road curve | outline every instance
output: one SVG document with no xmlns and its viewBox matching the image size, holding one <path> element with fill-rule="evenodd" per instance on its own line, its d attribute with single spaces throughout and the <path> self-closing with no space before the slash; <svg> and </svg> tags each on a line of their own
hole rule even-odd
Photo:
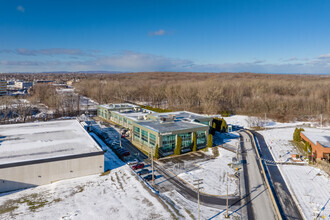
<svg viewBox="0 0 330 220">
<path fill-rule="evenodd" d="M 187 199 L 193 201 L 197 202 L 197 192 L 189 187 L 175 176 L 167 171 L 160 165 L 156 163 L 154 165 L 157 171 L 163 175 L 169 182 L 175 186 L 177 191 L 183 196 Z M 213 196 L 210 195 L 200 194 L 200 198 L 201 204 L 212 207 L 217 208 L 224 208 L 222 207 L 226 205 L 226 198 Z M 229 199 L 229 206 L 239 206 L 241 203 L 241 199 L 238 197 L 233 197 Z"/>
</svg>

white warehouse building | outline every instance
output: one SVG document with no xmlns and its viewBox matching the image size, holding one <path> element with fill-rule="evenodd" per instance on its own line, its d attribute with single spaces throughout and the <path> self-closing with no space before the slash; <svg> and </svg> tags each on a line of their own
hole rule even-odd
<svg viewBox="0 0 330 220">
<path fill-rule="evenodd" d="M 93 139 L 84 129 L 77 120 L 64 120 L 60 121 L 44 122 L 7 125 L 0 126 L 0 192 L 4 192 L 14 190 L 41 185 L 48 184 L 60 180 L 100 173 L 104 171 L 104 152 Z"/>
</svg>

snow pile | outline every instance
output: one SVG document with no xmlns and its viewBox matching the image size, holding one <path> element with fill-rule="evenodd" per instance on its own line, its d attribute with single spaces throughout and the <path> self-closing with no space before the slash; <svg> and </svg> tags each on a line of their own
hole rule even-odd
<svg viewBox="0 0 330 220">
<path fill-rule="evenodd" d="M 195 179 L 203 179 L 203 185 L 204 189 L 200 191 L 210 194 L 217 195 L 226 195 L 227 191 L 227 176 L 228 178 L 228 182 L 229 186 L 228 191 L 229 194 L 237 194 L 238 190 L 237 179 L 232 175 L 235 173 L 233 168 L 229 167 L 228 164 L 232 162 L 232 158 L 236 156 L 235 154 L 227 150 L 218 147 L 219 152 L 219 156 L 214 159 L 212 159 L 205 161 L 196 163 L 194 168 L 178 175 L 182 179 L 192 185 Z M 210 147 L 208 154 L 213 154 Z"/>
<path fill-rule="evenodd" d="M 250 117 L 249 116 L 239 115 L 232 115 L 234 116 L 227 117 L 223 117 L 227 123 L 228 124 L 240 126 L 245 127 L 250 127 L 249 120 Z"/>
<path fill-rule="evenodd" d="M 143 186 L 135 176 L 132 175 L 130 169 L 126 166 L 114 170 L 108 175 L 101 176 L 97 175 L 61 181 L 52 184 L 29 189 L 12 194 L 3 195 L 0 198 L 0 219 L 101 219 L 172 219 L 175 214 L 171 212 L 165 203 L 154 195 L 150 193 L 148 189 Z"/>
</svg>

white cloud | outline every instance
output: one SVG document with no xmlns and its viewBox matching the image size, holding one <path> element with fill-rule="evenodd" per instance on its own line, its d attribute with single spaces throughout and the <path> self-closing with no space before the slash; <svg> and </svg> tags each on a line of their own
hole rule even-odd
<svg viewBox="0 0 330 220">
<path fill-rule="evenodd" d="M 321 55 L 317 58 L 320 59 L 330 59 L 330 54 L 324 54 L 322 55 Z"/>
<path fill-rule="evenodd" d="M 17 10 L 23 13 L 25 12 L 25 8 L 22 6 L 20 4 L 17 8 Z"/>
<path fill-rule="evenodd" d="M 93 71 L 97 70 L 131 72 L 150 71 L 206 72 L 245 72 L 268 73 L 330 73 L 330 61 L 316 58 L 312 61 L 305 61 L 290 63 L 269 63 L 262 60 L 254 59 L 249 62 L 237 62 L 212 64 L 200 64 L 188 59 L 178 59 L 146 53 L 140 53 L 129 51 L 126 51 L 108 56 L 96 56 L 86 60 L 81 57 L 77 59 L 72 59 L 69 57 L 64 60 L 40 60 L 38 56 L 30 56 L 34 60 L 20 61 L 0 60 L 0 72 L 25 72 L 60 71 L 64 70 L 69 71 Z"/>
<path fill-rule="evenodd" d="M 45 55 L 49 56 L 62 55 L 66 55 L 85 56 L 94 56 L 94 54 L 100 52 L 96 50 L 89 50 L 87 51 L 79 49 L 56 48 L 38 49 L 30 49 L 22 48 L 18 48 L 13 50 L 10 49 L 6 49 L 0 50 L 0 53 L 23 55 L 24 56 L 32 56 Z"/>
<path fill-rule="evenodd" d="M 161 36 L 166 34 L 165 30 L 161 29 L 153 32 L 149 32 L 149 36 Z"/>
</svg>

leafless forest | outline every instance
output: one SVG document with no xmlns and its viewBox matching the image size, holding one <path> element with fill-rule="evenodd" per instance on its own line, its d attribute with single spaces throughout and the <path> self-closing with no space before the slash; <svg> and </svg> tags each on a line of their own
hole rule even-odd
<svg viewBox="0 0 330 220">
<path fill-rule="evenodd" d="M 156 107 L 165 108 L 175 110 L 188 110 L 203 113 L 216 114 L 228 111 L 234 114 L 242 114 L 260 116 L 267 114 L 267 117 L 282 121 L 297 119 L 299 120 L 317 118 L 323 113 L 324 119 L 329 119 L 330 109 L 330 76 L 326 75 L 281 75 L 242 73 L 164 73 L 156 72 L 154 73 L 137 73 L 92 75 L 87 78 L 81 80 L 74 85 L 81 93 L 101 103 L 106 103 L 114 101 L 142 101 L 150 103 Z"/>
<path fill-rule="evenodd" d="M 3 77 L 21 79 L 31 81 L 35 79 L 52 80 L 64 82 L 73 78 L 78 81 L 73 85 L 80 94 L 91 98 L 100 103 L 131 101 L 132 102 L 145 102 L 155 107 L 176 110 L 187 110 L 201 113 L 218 114 L 228 111 L 234 114 L 242 114 L 260 116 L 275 119 L 279 121 L 317 119 L 323 113 L 323 119 L 329 121 L 330 111 L 330 75 L 299 75 L 236 73 L 186 73 L 154 72 L 152 73 L 134 73 L 100 74 L 69 73 L 55 74 L 19 74 L 3 75 Z M 32 96 L 49 106 L 56 106 L 58 101 L 53 88 L 46 86 L 40 86 L 33 89 Z"/>
</svg>

